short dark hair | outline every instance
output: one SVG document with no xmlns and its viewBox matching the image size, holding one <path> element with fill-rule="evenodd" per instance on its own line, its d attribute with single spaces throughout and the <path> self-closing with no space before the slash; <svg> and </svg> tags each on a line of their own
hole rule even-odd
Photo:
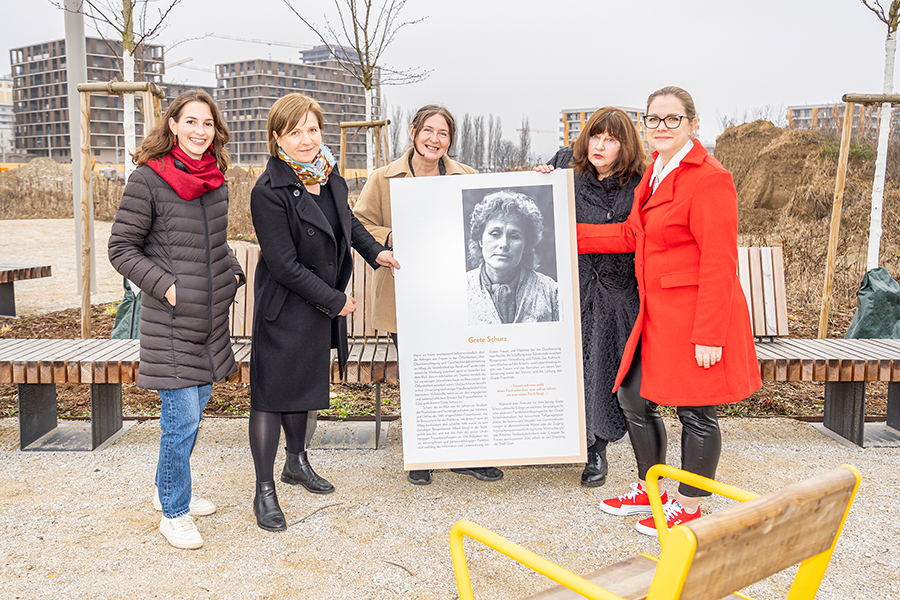
<svg viewBox="0 0 900 600">
<path fill-rule="evenodd" d="M 480 265 L 483 261 L 481 243 L 487 221 L 498 216 L 511 216 L 521 218 L 525 226 L 525 248 L 521 262 L 532 268 L 536 268 L 537 264 L 535 249 L 542 238 L 544 229 L 542 213 L 533 200 L 528 195 L 505 189 L 487 194 L 483 198 L 474 208 L 470 218 L 469 228 L 468 259 L 470 269 Z"/>
</svg>

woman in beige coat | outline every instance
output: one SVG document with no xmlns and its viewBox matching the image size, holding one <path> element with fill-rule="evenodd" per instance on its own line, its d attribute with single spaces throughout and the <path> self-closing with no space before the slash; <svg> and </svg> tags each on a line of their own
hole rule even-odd
<svg viewBox="0 0 900 600">
<path fill-rule="evenodd" d="M 470 167 L 452 160 L 447 155 L 453 144 L 456 131 L 455 119 L 446 108 L 438 105 L 426 105 L 418 110 L 410 125 L 409 132 L 412 144 L 402 157 L 372 173 L 360 194 L 353 213 L 377 241 L 389 248 L 393 247 L 390 195 L 390 180 L 395 178 L 469 174 L 477 172 Z M 373 313 L 373 324 L 376 329 L 389 332 L 397 346 L 396 306 L 393 275 L 387 270 L 378 269 L 374 276 L 375 305 Z M 482 481 L 496 481 L 503 477 L 502 471 L 494 467 L 478 468 L 452 469 L 453 472 L 470 475 Z M 427 470 L 413 470 L 408 473 L 408 480 L 415 485 L 426 485 L 432 483 L 431 472 Z"/>
</svg>

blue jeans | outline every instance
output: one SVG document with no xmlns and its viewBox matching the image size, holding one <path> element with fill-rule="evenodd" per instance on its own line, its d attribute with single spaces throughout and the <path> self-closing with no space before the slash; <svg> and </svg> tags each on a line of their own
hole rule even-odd
<svg viewBox="0 0 900 600">
<path fill-rule="evenodd" d="M 202 413 L 211 396 L 212 384 L 172 390 L 158 390 L 162 402 L 160 419 L 161 433 L 158 463 L 156 474 L 156 482 L 164 516 L 168 518 L 176 518 L 188 513 L 191 496 L 190 458 L 196 441 Z"/>
</svg>

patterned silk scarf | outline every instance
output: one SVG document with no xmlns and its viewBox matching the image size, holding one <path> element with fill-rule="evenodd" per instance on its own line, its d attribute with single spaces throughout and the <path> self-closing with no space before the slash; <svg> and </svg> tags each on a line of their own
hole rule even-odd
<svg viewBox="0 0 900 600">
<path fill-rule="evenodd" d="M 501 323 L 505 324 L 513 322 L 516 316 L 517 308 L 517 289 L 521 276 L 521 272 L 517 274 L 511 281 L 504 283 L 493 283 L 488 276 L 482 264 L 480 275 L 481 284 L 488 292 L 500 317 Z"/>
<path fill-rule="evenodd" d="M 286 154 L 280 146 L 278 149 L 279 157 L 288 164 L 299 178 L 305 185 L 324 184 L 326 183 L 335 163 L 335 159 L 329 148 L 323 144 L 315 157 L 311 163 L 299 163 Z"/>
</svg>

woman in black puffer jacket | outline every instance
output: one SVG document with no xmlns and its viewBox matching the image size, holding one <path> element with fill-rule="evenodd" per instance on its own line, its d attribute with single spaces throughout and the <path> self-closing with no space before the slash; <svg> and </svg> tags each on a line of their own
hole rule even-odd
<svg viewBox="0 0 900 600">
<path fill-rule="evenodd" d="M 228 194 L 223 175 L 230 162 L 224 147 L 230 136 L 213 99 L 201 90 L 191 90 L 180 95 L 171 103 L 162 121 L 149 133 L 133 157 L 138 167 L 130 176 L 111 231 L 107 253 L 114 268 L 142 289 L 140 332 L 141 347 L 138 385 L 159 391 L 162 403 L 160 422 L 162 431 L 153 505 L 163 512 L 159 530 L 175 548 L 199 548 L 203 541 L 190 516 L 212 514 L 216 509 L 212 503 L 191 494 L 190 460 L 202 413 L 211 395 L 211 384 L 238 370 L 230 343 L 228 313 L 238 287 L 244 283 L 244 275 L 226 241 Z"/>
<path fill-rule="evenodd" d="M 581 477 L 581 485 L 596 488 L 605 483 L 608 470 L 606 450 L 608 443 L 622 438 L 626 431 L 624 414 L 612 389 L 624 349 L 639 309 L 639 302 L 633 254 L 580 254 L 578 258 L 583 350 L 586 429 L 588 460 Z M 641 179 L 646 164 L 646 155 L 634 125 L 624 111 L 606 106 L 598 110 L 589 119 L 573 146 L 561 149 L 547 164 L 534 169 L 547 173 L 556 168 L 575 168 L 576 222 L 597 224 L 625 222 L 631 211 L 635 189 Z"/>
</svg>

